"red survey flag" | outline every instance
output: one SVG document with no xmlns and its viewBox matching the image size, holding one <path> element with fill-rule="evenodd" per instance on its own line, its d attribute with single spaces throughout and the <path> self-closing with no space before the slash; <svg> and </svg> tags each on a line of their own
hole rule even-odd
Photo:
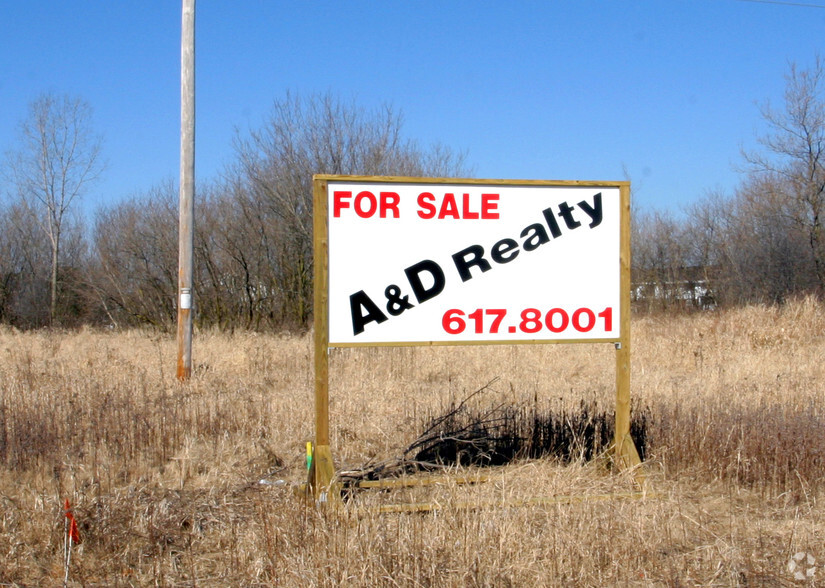
<svg viewBox="0 0 825 588">
<path fill-rule="evenodd" d="M 71 510 L 69 501 L 67 497 L 64 507 L 65 515 L 68 520 L 68 536 L 73 544 L 81 544 L 81 539 L 76 521 Z"/>
</svg>

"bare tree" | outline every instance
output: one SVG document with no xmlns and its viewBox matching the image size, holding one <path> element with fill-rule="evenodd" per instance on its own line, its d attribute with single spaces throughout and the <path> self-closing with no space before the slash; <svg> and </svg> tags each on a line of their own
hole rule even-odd
<svg viewBox="0 0 825 588">
<path fill-rule="evenodd" d="M 0 321 L 20 327 L 30 327 L 45 324 L 48 320 L 48 316 L 41 302 L 48 297 L 49 248 L 42 237 L 42 232 L 29 211 L 16 202 L 8 206 L 0 211 Z"/>
<path fill-rule="evenodd" d="M 7 171 L 22 205 L 34 214 L 50 245 L 51 260 L 49 284 L 50 298 L 49 315 L 50 323 L 55 321 L 58 301 L 61 252 L 68 215 L 81 196 L 102 171 L 103 165 L 100 157 L 102 140 L 92 129 L 92 111 L 89 104 L 80 98 L 44 94 L 31 103 L 28 117 L 20 126 L 20 149 L 9 153 Z"/>
<path fill-rule="evenodd" d="M 237 141 L 238 159 L 221 181 L 203 186 L 197 210 L 194 280 L 198 293 L 196 318 L 198 325 L 222 328 L 304 328 L 312 311 L 312 174 L 321 173 L 392 175 L 462 175 L 463 157 L 440 145 L 426 150 L 401 137 L 401 118 L 389 107 L 368 111 L 325 94 L 304 99 L 289 97 L 276 103 L 271 117 L 262 128 Z M 150 191 L 98 211 L 94 228 L 94 246 L 88 281 L 98 312 L 114 324 L 151 324 L 164 330 L 172 325 L 177 268 L 174 238 L 177 200 L 173 183 L 164 183 Z"/>
<path fill-rule="evenodd" d="M 777 110 L 767 103 L 762 109 L 762 115 L 770 128 L 770 133 L 759 140 L 765 151 L 757 153 L 745 153 L 745 159 L 750 164 L 752 173 L 770 180 L 772 185 L 784 190 L 784 196 L 793 206 L 789 213 L 795 222 L 804 230 L 813 261 L 818 290 L 825 291 L 825 235 L 822 230 L 825 219 L 825 102 L 823 96 L 825 77 L 825 62 L 818 56 L 812 69 L 800 70 L 793 63 L 786 77 L 786 87 L 784 95 L 784 108 Z"/>
<path fill-rule="evenodd" d="M 726 272 L 730 278 L 728 290 L 731 299 L 739 303 L 760 302 L 782 303 L 791 296 L 817 290 L 817 281 L 808 231 L 798 220 L 798 202 L 787 195 L 794 193 L 780 176 L 763 175 L 749 178 L 741 184 L 730 203 L 731 210 L 721 254 Z"/>
<path fill-rule="evenodd" d="M 691 278 L 688 274 L 688 249 L 686 242 L 684 226 L 669 212 L 655 210 L 647 213 L 635 212 L 632 221 L 632 241 L 633 245 L 632 264 L 632 280 L 634 284 L 634 292 L 637 302 L 645 301 L 649 310 L 658 309 L 667 310 L 684 306 L 682 294 L 684 282 Z"/>
<path fill-rule="evenodd" d="M 94 262 L 90 270 L 90 280 L 98 303 L 113 324 L 149 324 L 162 329 L 171 328 L 175 315 L 175 290 L 177 283 L 177 196 L 174 183 L 168 180 L 142 194 L 98 211 L 94 228 Z"/>
<path fill-rule="evenodd" d="M 283 320 L 303 327 L 311 313 L 312 285 L 312 174 L 340 174 L 426 176 L 447 176 L 466 175 L 464 156 L 440 145 L 423 150 L 415 142 L 405 139 L 402 132 L 403 117 L 388 105 L 371 111 L 343 101 L 329 94 L 303 97 L 289 95 L 275 102 L 271 117 L 262 128 L 237 141 L 238 163 L 235 172 L 240 189 L 235 191 L 242 211 L 247 216 L 254 211 L 254 222 L 247 227 L 260 232 L 255 241 L 266 244 L 266 260 L 273 269 L 273 280 L 262 287 L 269 297 L 282 300 Z"/>
</svg>

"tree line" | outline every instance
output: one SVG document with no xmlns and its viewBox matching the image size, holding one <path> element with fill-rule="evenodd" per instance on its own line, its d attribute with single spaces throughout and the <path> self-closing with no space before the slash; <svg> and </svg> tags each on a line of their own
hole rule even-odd
<svg viewBox="0 0 825 588">
<path fill-rule="evenodd" d="M 288 94 L 276 101 L 264 125 L 236 138 L 234 156 L 221 178 L 197 186 L 195 234 L 195 322 L 200 328 L 283 329 L 305 328 L 312 314 L 312 175 L 317 173 L 438 177 L 470 177 L 465 155 L 441 144 L 424 148 L 403 134 L 403 116 L 390 106 L 369 110 L 329 94 L 302 97 Z M 0 323 L 26 328 L 88 324 L 172 328 L 176 322 L 178 195 L 174 181 L 161 181 L 147 191 L 97 210 L 89 221 L 81 216 L 79 202 L 104 170 L 101 138 L 93 132 L 90 107 L 83 99 L 46 94 L 33 101 L 14 150 L 5 153 L 0 198 Z M 789 68 L 782 107 L 764 106 L 761 113 L 769 128 L 756 151 L 743 154 L 742 181 L 733 194 L 707 193 L 680 214 L 651 210 L 632 213 L 633 293 L 638 309 L 705 308 L 759 302 L 780 303 L 792 296 L 825 292 L 825 167 L 825 102 L 822 96 L 824 67 L 819 57 L 810 69 Z"/>
<path fill-rule="evenodd" d="M 289 95 L 275 102 L 270 116 L 261 127 L 235 139 L 235 157 L 220 179 L 197 186 L 194 259 L 195 321 L 201 327 L 260 329 L 304 328 L 312 314 L 312 177 L 313 173 L 460 177 L 468 175 L 464 154 L 439 144 L 424 148 L 403 134 L 403 116 L 389 105 L 371 111 L 328 94 L 304 97 Z M 97 210 L 90 222 L 82 221 L 77 203 L 103 170 L 100 138 L 92 132 L 90 106 L 80 98 L 44 95 L 34 101 L 22 126 L 18 148 L 6 154 L 3 167 L 4 191 L 0 206 L 0 322 L 22 328 L 103 324 L 121 327 L 143 324 L 167 330 L 175 324 L 178 265 L 178 193 L 174 181 L 162 181 L 145 192 Z"/>
<path fill-rule="evenodd" d="M 811 69 L 800 69 L 793 65 L 787 73 L 783 104 L 778 108 L 766 103 L 760 110 L 768 130 L 759 140 L 759 149 L 743 153 L 742 180 L 731 195 L 713 192 L 704 195 L 678 215 L 656 211 L 638 212 L 633 219 L 633 280 L 639 306 L 644 308 L 705 307 L 709 302 L 714 306 L 731 306 L 756 302 L 781 304 L 790 298 L 813 294 L 821 297 L 825 290 L 825 101 L 823 94 L 825 64 L 819 57 Z"/>
</svg>

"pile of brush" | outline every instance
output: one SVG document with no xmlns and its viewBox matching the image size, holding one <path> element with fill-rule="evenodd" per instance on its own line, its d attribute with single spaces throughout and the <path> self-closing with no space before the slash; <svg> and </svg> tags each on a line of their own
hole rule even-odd
<svg viewBox="0 0 825 588">
<path fill-rule="evenodd" d="M 363 480 L 374 480 L 449 467 L 483 467 L 504 465 L 519 459 L 553 458 L 562 463 L 590 460 L 605 453 L 613 442 L 615 416 L 613 411 L 607 412 L 598 408 L 595 402 L 589 403 L 582 401 L 577 410 L 554 410 L 550 408 L 540 408 L 536 398 L 531 408 L 501 404 L 485 409 L 474 408 L 469 401 L 489 388 L 492 382 L 458 403 L 453 402 L 440 414 L 427 418 L 420 436 L 404 450 L 402 456 L 377 463 L 370 463 L 359 469 L 338 473 L 345 487 Z M 631 435 L 635 442 L 641 458 L 645 459 L 650 410 L 634 410 L 631 422 Z"/>
</svg>

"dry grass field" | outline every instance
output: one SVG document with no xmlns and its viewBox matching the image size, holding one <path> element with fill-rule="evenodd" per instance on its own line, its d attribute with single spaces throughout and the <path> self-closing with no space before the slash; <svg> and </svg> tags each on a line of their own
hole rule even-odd
<svg viewBox="0 0 825 588">
<path fill-rule="evenodd" d="M 311 337 L 195 333 L 193 380 L 183 387 L 174 379 L 174 338 L 145 332 L 20 332 L 0 328 L 0 586 L 58 586 L 65 581 L 63 499 L 70 499 L 83 541 L 71 551 L 69 586 L 790 586 L 825 583 L 825 307 L 809 298 L 779 308 L 761 307 L 676 317 L 650 316 L 633 318 L 632 389 L 635 409 L 649 411 L 645 497 L 628 497 L 635 490 L 633 472 L 612 472 L 602 460 L 564 465 L 552 459 L 524 460 L 490 471 L 486 484 L 458 485 L 449 477 L 435 487 L 385 492 L 366 490 L 337 511 L 306 506 L 292 491 L 306 477 L 305 444 L 313 435 L 312 344 Z M 331 437 L 336 468 L 349 469 L 396 456 L 420 434 L 427 419 L 493 382 L 471 400 L 480 406 L 537 404 L 555 410 L 573 410 L 583 402 L 613 410 L 614 352 L 611 345 L 525 346 L 332 350 L 330 359 Z M 371 506 L 423 499 L 440 505 L 433 512 L 380 514 Z M 798 552 L 806 555 L 793 571 L 788 566 Z"/>
</svg>

